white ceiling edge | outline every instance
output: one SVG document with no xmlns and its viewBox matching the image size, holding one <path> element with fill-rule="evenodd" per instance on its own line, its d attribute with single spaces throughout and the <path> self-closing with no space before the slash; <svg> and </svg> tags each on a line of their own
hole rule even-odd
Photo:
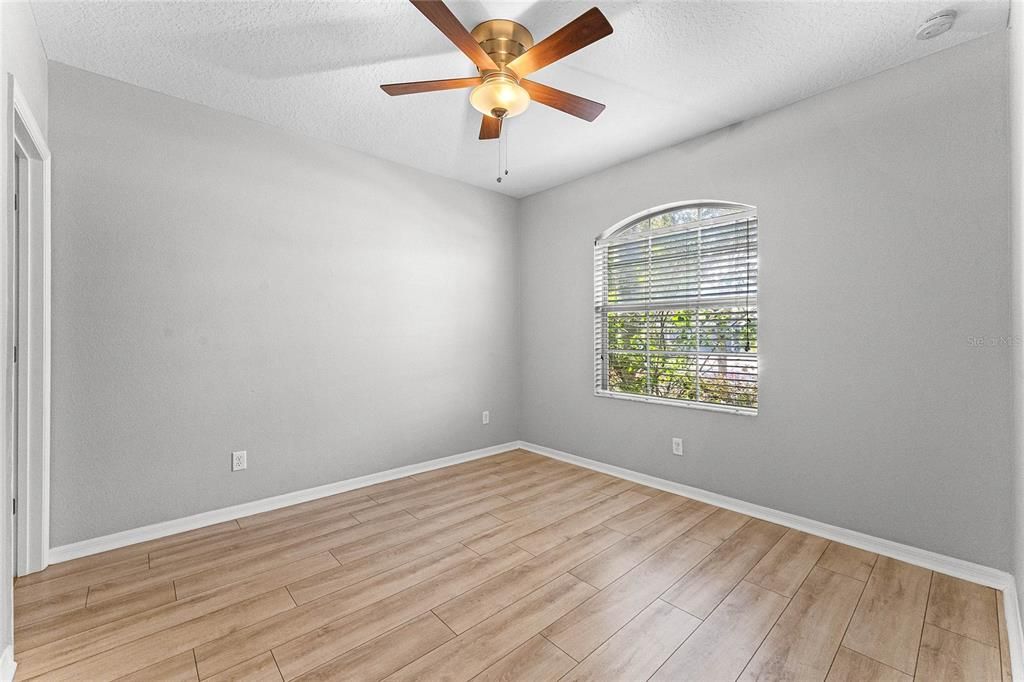
<svg viewBox="0 0 1024 682">
<path fill-rule="evenodd" d="M 405 0 L 346 3 L 316 2 L 32 2 L 47 56 L 54 61 L 502 194 L 522 198 L 770 112 L 1007 27 L 1009 0 L 963 0 L 937 3 L 926 0 L 751 0 L 655 2 L 637 0 L 597 2 L 616 29 L 613 35 L 530 77 L 608 104 L 606 112 L 591 125 L 534 103 L 524 115 L 508 122 L 510 174 L 498 185 L 497 143 L 476 140 L 480 116 L 468 105 L 466 90 L 391 98 L 379 91 L 379 83 L 472 75 L 472 65 Z M 468 28 L 483 19 L 502 16 L 523 21 L 540 39 L 595 4 L 576 0 L 554 3 L 454 1 L 448 4 Z M 930 14 L 950 6 L 961 14 L 952 31 L 927 42 L 913 39 L 916 28 Z"/>
<path fill-rule="evenodd" d="M 972 38 L 968 41 L 959 42 L 932 53 L 882 70 L 862 77 L 781 105 L 776 108 L 762 112 L 746 118 L 726 123 L 719 126 L 698 132 L 662 146 L 633 155 L 607 165 L 571 178 L 556 184 L 516 198 L 527 198 L 571 184 L 577 181 L 655 154 L 673 149 L 704 137 L 708 137 L 746 123 L 750 123 L 813 100 L 817 98 L 847 87 L 936 56 L 946 51 L 974 41 L 983 40 L 997 32 L 996 31 Z"/>
</svg>

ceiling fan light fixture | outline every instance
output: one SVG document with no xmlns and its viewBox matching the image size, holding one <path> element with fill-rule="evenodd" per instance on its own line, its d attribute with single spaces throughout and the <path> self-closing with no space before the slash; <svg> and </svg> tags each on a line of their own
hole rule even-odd
<svg viewBox="0 0 1024 682">
<path fill-rule="evenodd" d="M 484 76 L 484 82 L 472 89 L 470 96 L 470 102 L 475 109 L 483 114 L 497 118 L 507 118 L 516 116 L 524 112 L 530 104 L 530 95 L 517 81 L 512 75 L 502 72 L 496 72 Z"/>
</svg>

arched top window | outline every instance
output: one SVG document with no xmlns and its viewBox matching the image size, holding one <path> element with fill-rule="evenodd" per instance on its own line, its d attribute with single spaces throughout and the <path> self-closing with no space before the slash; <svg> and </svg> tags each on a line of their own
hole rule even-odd
<svg viewBox="0 0 1024 682">
<path fill-rule="evenodd" d="M 758 379 L 757 334 L 757 215 L 754 206 L 720 201 L 689 201 L 659 207 L 624 220 L 606 231 L 595 241 L 595 391 L 598 395 L 756 414 Z"/>
</svg>

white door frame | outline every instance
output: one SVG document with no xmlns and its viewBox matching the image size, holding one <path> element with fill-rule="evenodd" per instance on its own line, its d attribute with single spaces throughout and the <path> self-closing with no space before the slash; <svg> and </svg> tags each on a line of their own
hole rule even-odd
<svg viewBox="0 0 1024 682">
<path fill-rule="evenodd" d="M 18 451 L 9 455 L 18 457 L 17 505 L 18 575 L 39 571 L 47 567 L 49 546 L 50 475 L 51 245 L 50 211 L 51 197 L 50 152 L 43 133 L 13 75 L 8 75 L 9 128 L 6 132 L 8 197 L 14 196 L 14 150 L 20 148 L 27 160 L 27 196 L 18 197 L 21 222 L 20 287 L 18 369 L 19 382 Z M 6 214 L 5 250 L 9 248 L 14 222 L 13 202 Z M 12 368 L 13 349 L 5 342 L 0 350 L 0 360 L 5 368 Z M 3 282 L 9 282 L 9 258 L 3 258 L 0 264 L 4 271 Z M 4 423 L 5 435 L 10 436 L 12 425 Z M 11 447 L 8 436 L 4 447 Z M 5 314 L 4 326 L 11 317 Z M 5 500 L 0 510 L 11 503 Z M 3 305 L 9 304 L 5 295 Z"/>
</svg>

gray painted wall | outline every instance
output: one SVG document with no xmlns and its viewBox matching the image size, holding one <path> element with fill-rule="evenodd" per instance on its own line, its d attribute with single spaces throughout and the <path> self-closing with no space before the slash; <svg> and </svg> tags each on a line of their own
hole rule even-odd
<svg viewBox="0 0 1024 682">
<path fill-rule="evenodd" d="M 528 198 L 521 203 L 522 434 L 523 439 L 893 540 L 1004 569 L 1011 565 L 1011 351 L 1007 345 L 972 347 L 970 337 L 992 338 L 1010 335 L 1006 33 L 977 40 L 738 125 Z M 594 397 L 592 386 L 592 250 L 594 237 L 617 221 L 647 207 L 683 199 L 719 199 L 754 204 L 759 208 L 761 396 L 759 416 L 748 417 Z M 671 456 L 670 438 L 683 437 L 686 457 Z"/>
<path fill-rule="evenodd" d="M 508 441 L 517 437 L 517 203 L 510 199 L 52 62 L 50 72 L 53 173 L 53 344 L 52 542 L 53 546 Z M 248 470 L 230 473 L 230 451 L 248 450 Z M 483 409 L 491 410 L 491 425 L 480 425 Z"/>
</svg>

